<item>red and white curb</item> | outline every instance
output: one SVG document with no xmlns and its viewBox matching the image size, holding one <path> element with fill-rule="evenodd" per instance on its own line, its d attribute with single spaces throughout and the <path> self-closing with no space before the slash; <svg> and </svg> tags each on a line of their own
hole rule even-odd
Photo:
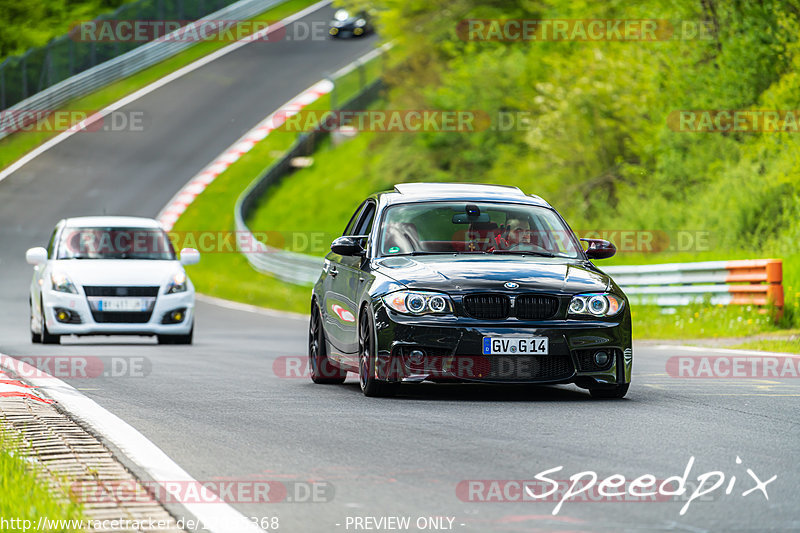
<svg viewBox="0 0 800 533">
<path fill-rule="evenodd" d="M 21 398 L 36 401 L 43 403 L 50 404 L 54 403 L 53 400 L 38 395 L 37 390 L 38 387 L 33 386 L 16 379 L 4 372 L 0 371 L 0 398 Z"/>
<path fill-rule="evenodd" d="M 169 482 L 178 482 L 200 487 L 200 483 L 170 458 L 162 450 L 133 427 L 117 416 L 108 411 L 67 383 L 22 361 L 0 353 L 0 369 L 6 369 L 24 376 L 36 376 L 26 378 L 32 385 L 19 384 L 15 379 L 3 380 L 16 383 L 3 383 L 0 387 L 8 387 L 1 390 L 15 396 L 20 393 L 34 395 L 33 399 L 57 404 L 68 411 L 78 422 L 83 423 L 116 447 L 126 456 L 140 467 L 157 483 L 164 485 Z M 217 533 L 264 533 L 260 527 L 209 490 L 202 486 L 201 503 L 186 502 L 181 505 L 202 523 L 202 529 Z M 40 388 L 47 397 L 38 396 L 30 390 Z"/>
<path fill-rule="evenodd" d="M 334 87 L 333 82 L 327 79 L 318 82 L 304 91 L 260 122 L 239 139 L 189 181 L 170 201 L 156 218 L 168 232 L 198 195 L 232 164 L 238 160 L 276 129 L 283 125 L 287 118 L 297 114 L 305 107 L 332 91 Z"/>
</svg>

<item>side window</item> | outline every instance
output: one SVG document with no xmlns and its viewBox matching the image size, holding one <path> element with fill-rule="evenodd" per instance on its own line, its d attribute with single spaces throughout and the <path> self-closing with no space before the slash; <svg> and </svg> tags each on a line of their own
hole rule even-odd
<svg viewBox="0 0 800 533">
<path fill-rule="evenodd" d="M 376 206 L 374 202 L 368 201 L 363 210 L 359 218 L 359 221 L 356 227 L 355 235 L 366 235 L 370 233 L 375 216 Z"/>
<path fill-rule="evenodd" d="M 342 235 L 343 236 L 356 235 L 355 228 L 356 230 L 357 223 L 360 219 L 359 215 L 367 202 L 366 201 L 358 207 L 348 223 Z"/>
<path fill-rule="evenodd" d="M 55 242 L 55 238 L 58 231 L 58 228 L 56 228 L 51 235 L 47 248 L 48 254 L 48 258 L 53 259 L 54 259 L 55 252 L 54 248 Z"/>
</svg>

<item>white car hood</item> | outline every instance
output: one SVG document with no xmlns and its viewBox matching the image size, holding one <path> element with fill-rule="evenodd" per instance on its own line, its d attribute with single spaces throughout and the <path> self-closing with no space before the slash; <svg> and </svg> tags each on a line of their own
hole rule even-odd
<svg viewBox="0 0 800 533">
<path fill-rule="evenodd" d="M 106 286 L 163 286 L 175 273 L 183 271 L 179 261 L 159 260 L 139 260 L 127 259 L 121 260 L 87 259 L 79 260 L 73 259 L 71 260 L 60 260 L 51 262 L 51 271 L 66 274 L 75 285 Z"/>
</svg>

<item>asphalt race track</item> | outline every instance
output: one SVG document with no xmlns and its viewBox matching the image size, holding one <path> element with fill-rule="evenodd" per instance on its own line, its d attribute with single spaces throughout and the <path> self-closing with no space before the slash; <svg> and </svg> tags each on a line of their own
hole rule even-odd
<svg viewBox="0 0 800 533">
<path fill-rule="evenodd" d="M 80 355 L 125 362 L 144 361 L 147 375 L 66 380 L 143 433 L 196 479 L 277 480 L 293 488 L 283 503 L 234 503 L 245 516 L 280 518 L 280 531 L 355 531 L 355 517 L 408 516 L 415 532 L 418 517 L 444 517 L 443 525 L 459 531 L 784 531 L 800 529 L 796 494 L 800 440 L 799 379 L 679 379 L 668 376 L 666 362 L 670 356 L 714 354 L 639 344 L 635 348 L 633 385 L 623 401 L 594 401 L 578 387 L 499 387 L 452 385 L 407 385 L 396 399 L 366 399 L 353 378 L 343 386 L 315 386 L 307 378 L 287 377 L 282 361 L 301 362 L 306 353 L 306 320 L 235 310 L 204 301 L 198 303 L 195 346 L 159 346 L 149 339 L 121 338 L 67 339 L 62 346 L 31 345 L 28 330 L 27 291 L 31 270 L 24 260 L 25 249 L 45 243 L 55 222 L 62 217 L 98 213 L 154 216 L 185 182 L 259 120 L 305 88 L 376 46 L 375 37 L 362 40 L 261 43 L 248 45 L 144 97 L 129 106 L 150 118 L 145 132 L 79 133 L 48 151 L 0 183 L 0 351 L 13 356 Z M 537 473 L 563 465 L 552 479 L 567 479 L 578 472 L 595 471 L 602 478 L 619 473 L 631 479 L 649 473 L 659 479 L 682 475 L 691 456 L 696 460 L 688 480 L 711 470 L 725 473 L 725 483 L 710 495 L 692 503 L 683 517 L 679 513 L 686 501 L 627 502 L 568 502 L 553 516 L 557 502 L 478 502 L 460 490 L 468 480 L 531 480 Z M 767 487 L 769 501 L 758 491 L 742 496 L 754 483 L 748 468 L 763 481 L 778 475 Z M 303 484 L 313 481 L 326 490 L 317 502 L 304 502 Z M 330 20 L 330 8 L 311 14 L 306 20 Z M 725 495 L 730 476 L 736 476 L 735 489 Z"/>
</svg>

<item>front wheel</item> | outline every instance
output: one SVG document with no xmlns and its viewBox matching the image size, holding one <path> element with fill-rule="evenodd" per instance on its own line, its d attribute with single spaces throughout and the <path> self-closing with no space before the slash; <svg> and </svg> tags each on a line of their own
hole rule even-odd
<svg viewBox="0 0 800 533">
<path fill-rule="evenodd" d="M 56 335 L 50 334 L 45 323 L 43 321 L 42 326 L 41 340 L 42 344 L 60 344 L 60 335 Z"/>
<path fill-rule="evenodd" d="M 309 326 L 308 351 L 310 375 L 313 382 L 319 384 L 340 384 L 344 382 L 347 376 L 347 371 L 341 369 L 333 364 L 329 359 L 327 355 L 327 348 L 322 323 L 321 314 L 318 307 L 315 303 L 312 307 Z"/>
<path fill-rule="evenodd" d="M 193 324 L 189 333 L 184 335 L 157 335 L 158 343 L 159 344 L 191 345 L 193 341 Z"/>
<path fill-rule="evenodd" d="M 42 332 L 40 337 L 42 344 L 60 344 L 60 340 L 61 336 L 57 335 L 50 334 L 47 328 L 46 321 L 44 314 L 44 307 L 43 302 L 40 303 L 41 315 L 41 330 Z"/>
<path fill-rule="evenodd" d="M 589 390 L 592 397 L 598 399 L 621 399 L 627 394 L 630 384 L 626 383 L 627 384 L 622 384 L 611 387 L 597 388 L 593 388 Z"/>
<path fill-rule="evenodd" d="M 41 333 L 35 333 L 34 328 L 35 317 L 31 299 L 29 299 L 29 311 L 30 325 L 31 343 L 37 344 L 42 342 Z"/>
<path fill-rule="evenodd" d="M 361 314 L 359 325 L 359 380 L 362 391 L 366 397 L 389 397 L 394 396 L 397 392 L 399 383 L 378 380 L 375 376 L 376 361 L 377 353 L 376 344 L 377 346 L 371 313 L 366 307 Z"/>
</svg>

